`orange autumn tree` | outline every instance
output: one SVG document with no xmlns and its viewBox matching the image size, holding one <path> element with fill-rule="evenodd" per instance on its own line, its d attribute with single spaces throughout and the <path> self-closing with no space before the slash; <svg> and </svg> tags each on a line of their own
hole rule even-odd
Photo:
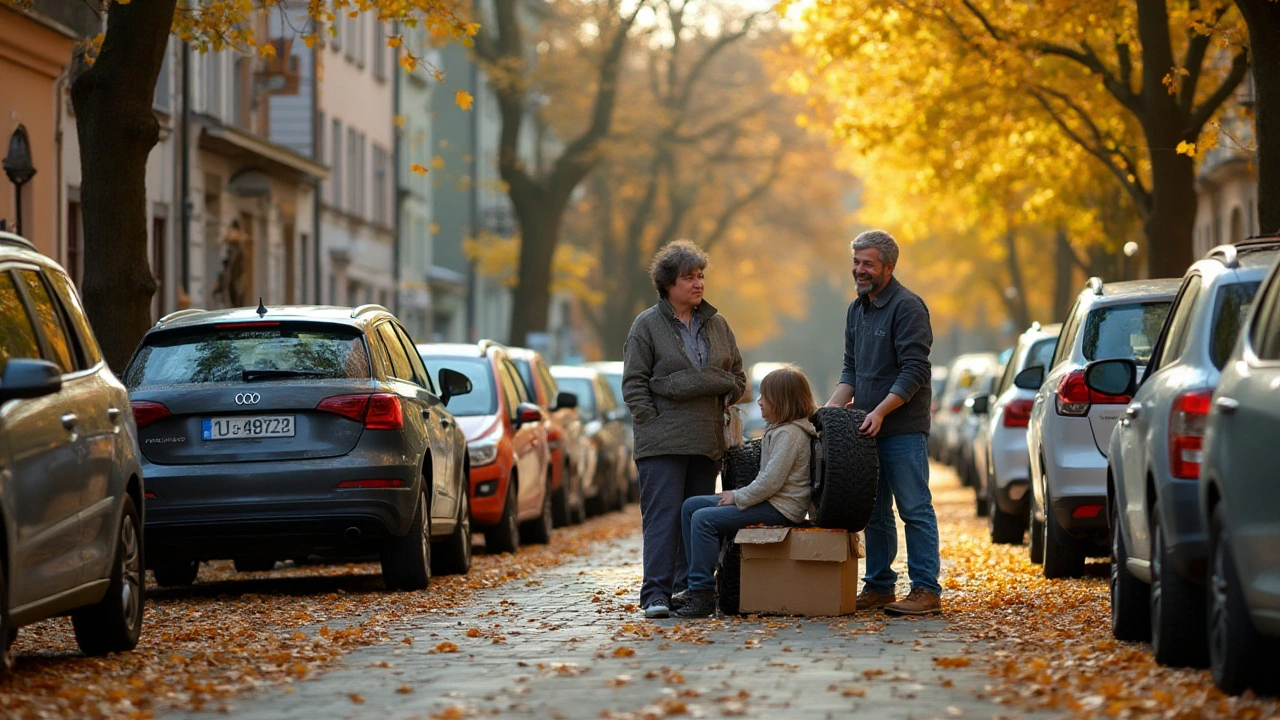
<svg viewBox="0 0 1280 720">
<path fill-rule="evenodd" d="M 372 14 L 388 26 L 423 27 L 438 39 L 468 42 L 478 29 L 448 0 L 124 0 L 93 0 L 107 20 L 105 34 L 89 43 L 74 72 L 70 94 L 77 121 L 82 176 L 81 197 L 84 231 L 84 278 L 82 288 L 86 309 L 110 367 L 121 371 L 151 323 L 151 300 L 156 288 L 147 257 L 146 199 L 145 182 L 147 156 L 159 140 L 160 128 L 151 105 L 166 46 L 172 34 L 199 51 L 231 49 L 264 57 L 273 57 L 276 47 L 258 33 L 272 13 L 286 14 L 293 26 L 315 28 L 303 38 L 310 45 L 320 41 L 339 15 Z M 401 65 L 408 71 L 418 67 L 420 59 L 402 50 Z M 31 5 L 31 0 L 0 0 L 19 9 Z M 401 37 L 389 34 L 387 45 L 400 48 Z"/>
<path fill-rule="evenodd" d="M 832 112 L 831 125 L 842 137 L 862 132 L 868 124 L 888 131 L 910 122 L 909 114 L 922 108 L 945 108 L 953 98 L 952 76 L 981 82 L 988 108 L 1011 108 L 1019 116 L 1051 123 L 1103 168 L 1126 193 L 1143 223 L 1151 275 L 1178 276 L 1190 261 L 1196 201 L 1194 181 L 1194 147 L 1248 71 L 1248 56 L 1240 15 L 1230 0 L 1139 0 L 1131 5 L 1101 1 L 998 4 L 995 0 L 817 0 L 803 9 L 797 43 L 811 62 L 810 71 Z M 888 108 L 864 102 L 864 94 L 874 91 L 884 76 L 895 82 L 915 79 Z M 951 143 L 950 122 L 933 126 L 938 143 Z"/>
</svg>

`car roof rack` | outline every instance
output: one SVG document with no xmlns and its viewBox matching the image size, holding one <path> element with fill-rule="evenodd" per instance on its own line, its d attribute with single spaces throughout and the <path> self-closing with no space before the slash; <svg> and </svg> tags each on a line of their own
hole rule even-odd
<svg viewBox="0 0 1280 720">
<path fill-rule="evenodd" d="M 187 308 L 170 313 L 160 318 L 156 323 L 157 327 L 161 326 L 170 321 L 187 316 L 206 312 L 206 310 L 199 308 Z"/>
<path fill-rule="evenodd" d="M 1234 243 L 1220 245 L 1211 249 L 1206 257 L 1221 259 L 1225 266 L 1230 269 L 1239 268 L 1239 256 L 1251 252 L 1273 249 L 1280 249 L 1280 234 L 1271 236 L 1256 236 Z"/>
<path fill-rule="evenodd" d="M 367 312 L 377 311 L 390 312 L 388 309 L 383 306 L 378 304 L 364 304 L 353 309 L 350 314 L 350 318 L 356 318 Z"/>
<path fill-rule="evenodd" d="M 1087 283 L 1089 288 L 1095 296 L 1102 296 L 1103 292 L 1104 284 L 1101 278 L 1097 276 L 1093 276 L 1088 279 Z"/>
<path fill-rule="evenodd" d="M 0 243 L 16 246 L 39 252 L 32 242 L 20 236 L 13 233 L 0 231 Z"/>
</svg>

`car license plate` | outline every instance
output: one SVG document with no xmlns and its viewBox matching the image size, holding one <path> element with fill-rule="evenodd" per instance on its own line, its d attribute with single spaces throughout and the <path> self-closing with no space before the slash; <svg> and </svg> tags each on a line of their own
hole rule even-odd
<svg viewBox="0 0 1280 720">
<path fill-rule="evenodd" d="M 202 436 L 204 440 L 249 439 L 289 437 L 295 436 L 295 415 L 281 415 L 279 416 L 245 416 L 204 418 L 202 424 Z"/>
</svg>

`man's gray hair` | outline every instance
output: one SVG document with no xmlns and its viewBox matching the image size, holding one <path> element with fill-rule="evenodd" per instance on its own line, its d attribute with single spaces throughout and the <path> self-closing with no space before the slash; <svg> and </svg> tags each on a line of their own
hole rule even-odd
<svg viewBox="0 0 1280 720">
<path fill-rule="evenodd" d="M 899 247 L 896 241 L 888 232 L 881 230 L 869 230 L 861 233 L 851 242 L 851 249 L 854 253 L 859 250 L 873 248 L 878 250 L 880 259 L 885 265 L 896 265 L 899 257 Z"/>
</svg>

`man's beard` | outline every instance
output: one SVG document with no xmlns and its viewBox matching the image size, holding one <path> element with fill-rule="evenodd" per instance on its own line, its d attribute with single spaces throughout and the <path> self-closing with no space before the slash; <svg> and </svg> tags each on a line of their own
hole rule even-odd
<svg viewBox="0 0 1280 720">
<path fill-rule="evenodd" d="M 883 274 L 876 276 L 871 276 L 864 286 L 862 279 L 855 276 L 857 294 L 861 297 L 878 291 L 883 288 L 885 284 Z"/>
</svg>

